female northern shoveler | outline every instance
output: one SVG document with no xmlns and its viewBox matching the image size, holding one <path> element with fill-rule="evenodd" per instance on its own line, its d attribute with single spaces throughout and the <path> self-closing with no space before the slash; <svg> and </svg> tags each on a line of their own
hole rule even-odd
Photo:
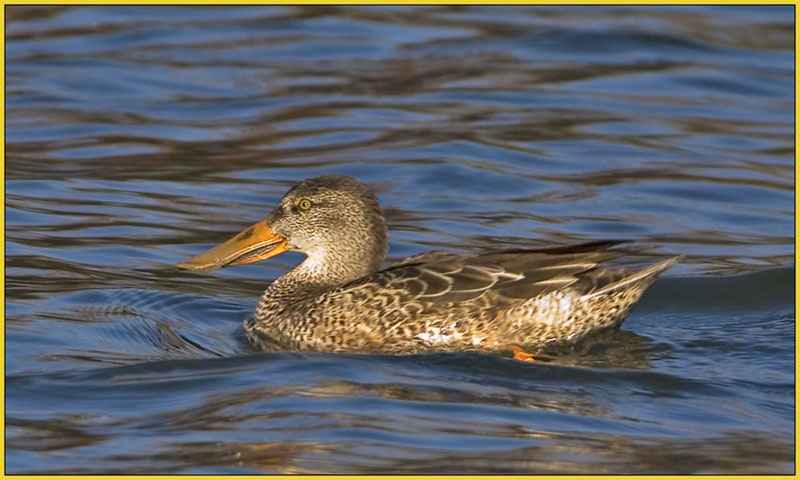
<svg viewBox="0 0 800 480">
<path fill-rule="evenodd" d="M 308 256 L 298 267 L 274 281 L 259 300 L 254 319 L 244 322 L 247 337 L 259 348 L 275 350 L 377 353 L 412 353 L 432 351 L 476 350 L 484 351 L 513 350 L 517 359 L 531 359 L 521 347 L 533 352 L 553 343 L 573 343 L 595 330 L 619 326 L 645 290 L 659 274 L 680 260 L 677 256 L 643 269 L 600 268 L 601 263 L 622 255 L 610 249 L 620 242 L 598 242 L 565 247 L 463 255 L 438 250 L 413 256 L 396 265 L 380 270 L 388 248 L 387 230 L 377 197 L 369 187 L 344 175 L 325 175 L 308 179 L 289 190 L 269 216 L 223 244 L 183 262 L 177 267 L 205 271 L 262 260 L 289 251 L 299 251 Z"/>
</svg>

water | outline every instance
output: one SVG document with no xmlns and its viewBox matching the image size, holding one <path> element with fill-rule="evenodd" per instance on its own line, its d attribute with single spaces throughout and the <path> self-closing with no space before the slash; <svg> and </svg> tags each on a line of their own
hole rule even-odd
<svg viewBox="0 0 800 480">
<path fill-rule="evenodd" d="M 273 7 L 6 7 L 6 471 L 10 473 L 460 473 L 790 473 L 794 471 L 794 28 L 792 7 L 505 7 Z M 252 352 L 239 331 L 266 285 L 301 261 L 297 253 L 208 274 L 175 270 L 174 265 L 260 220 L 289 187 L 305 177 L 332 172 L 354 175 L 377 189 L 391 228 L 391 260 L 432 249 L 518 248 L 610 238 L 637 239 L 653 261 L 682 252 L 688 257 L 654 284 L 619 332 L 604 333 L 536 365 L 477 353 L 376 356 Z"/>
</svg>

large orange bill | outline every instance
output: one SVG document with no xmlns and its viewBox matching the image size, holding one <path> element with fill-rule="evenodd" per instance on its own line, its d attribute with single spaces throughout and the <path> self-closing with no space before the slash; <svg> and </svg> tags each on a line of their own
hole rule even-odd
<svg viewBox="0 0 800 480">
<path fill-rule="evenodd" d="M 288 250 L 287 243 L 284 238 L 271 232 L 265 221 L 261 221 L 235 236 L 226 242 L 178 264 L 178 268 L 206 271 L 212 271 L 224 267 L 251 263 L 278 255 Z"/>
</svg>

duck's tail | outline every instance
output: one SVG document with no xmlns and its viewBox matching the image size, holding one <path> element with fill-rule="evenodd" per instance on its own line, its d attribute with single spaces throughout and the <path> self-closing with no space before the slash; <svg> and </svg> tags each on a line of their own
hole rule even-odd
<svg viewBox="0 0 800 480">
<path fill-rule="evenodd" d="M 680 255 L 662 261 L 648 267 L 639 270 L 635 270 L 619 279 L 603 286 L 584 295 L 582 299 L 587 299 L 612 292 L 619 289 L 628 288 L 635 286 L 639 288 L 643 291 L 664 271 L 681 261 L 686 255 Z"/>
</svg>

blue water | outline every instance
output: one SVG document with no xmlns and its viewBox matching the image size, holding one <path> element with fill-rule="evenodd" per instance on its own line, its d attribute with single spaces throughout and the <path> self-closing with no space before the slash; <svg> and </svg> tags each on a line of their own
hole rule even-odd
<svg viewBox="0 0 800 480">
<path fill-rule="evenodd" d="M 6 473 L 793 473 L 795 469 L 794 150 L 794 16 L 793 7 L 8 7 L 6 11 L 6 275 L 5 302 Z M 635 239 L 649 262 L 680 253 L 688 256 L 653 285 L 619 332 L 605 332 L 535 364 L 478 353 L 381 356 L 254 352 L 239 331 L 266 285 L 302 260 L 298 253 L 207 274 L 177 270 L 174 265 L 261 220 L 287 189 L 302 179 L 322 173 L 349 173 L 377 190 L 391 231 L 390 261 L 432 249 L 526 248 L 609 238 Z"/>
</svg>

